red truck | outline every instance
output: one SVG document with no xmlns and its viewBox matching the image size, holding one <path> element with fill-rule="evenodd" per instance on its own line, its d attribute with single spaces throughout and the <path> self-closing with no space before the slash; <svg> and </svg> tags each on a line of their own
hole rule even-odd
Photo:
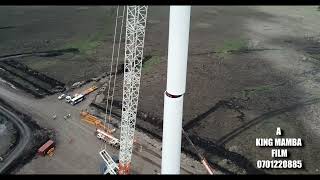
<svg viewBox="0 0 320 180">
<path fill-rule="evenodd" d="M 55 145 L 54 141 L 50 140 L 49 139 L 46 143 L 41 146 L 38 150 L 38 154 L 42 156 L 45 156 L 50 149 L 55 147 Z"/>
</svg>

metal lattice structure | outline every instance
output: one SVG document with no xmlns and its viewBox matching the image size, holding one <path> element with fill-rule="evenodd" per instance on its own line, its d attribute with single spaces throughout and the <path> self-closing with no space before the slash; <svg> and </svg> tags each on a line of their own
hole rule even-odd
<svg viewBox="0 0 320 180">
<path fill-rule="evenodd" d="M 109 155 L 105 149 L 99 152 L 99 153 L 102 158 L 103 159 L 105 163 L 107 168 L 106 169 L 103 173 L 104 174 L 116 175 L 118 170 L 118 166 L 114 161 L 110 155 Z"/>
<path fill-rule="evenodd" d="M 141 74 L 143 54 L 145 34 L 146 23 L 147 13 L 148 6 L 127 6 L 126 34 L 125 47 L 124 73 L 123 90 L 122 113 L 121 125 L 120 142 L 119 165 L 119 174 L 129 174 L 135 128 L 137 109 L 138 105 L 139 93 Z"/>
</svg>

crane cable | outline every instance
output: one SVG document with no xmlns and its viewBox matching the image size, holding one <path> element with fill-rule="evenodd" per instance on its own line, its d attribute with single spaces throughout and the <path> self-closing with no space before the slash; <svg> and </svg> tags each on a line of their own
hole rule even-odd
<svg viewBox="0 0 320 180">
<path fill-rule="evenodd" d="M 115 44 L 117 33 L 117 27 L 119 11 L 119 6 L 117 6 L 115 22 L 114 32 L 113 43 L 112 50 L 111 61 L 109 77 L 108 84 L 107 98 L 106 103 L 107 103 L 106 105 L 104 121 L 104 130 L 106 133 L 106 131 L 105 127 L 106 129 L 107 114 L 109 103 L 109 94 L 110 90 L 111 76 L 112 71 L 113 67 L 114 55 Z M 108 130 L 109 128 L 109 123 L 108 125 Z M 103 148 L 101 144 L 101 149 Z"/>
<path fill-rule="evenodd" d="M 119 6 L 117 6 L 117 10 L 116 17 L 114 32 L 113 42 L 112 53 L 110 68 L 109 78 L 108 83 L 108 89 L 107 94 L 106 107 L 104 121 L 104 131 L 107 132 L 105 128 L 106 128 L 106 123 L 108 118 L 108 122 L 109 122 L 107 126 L 108 129 L 110 129 L 109 125 L 111 120 L 111 116 L 112 110 L 113 99 L 115 87 L 116 78 L 118 65 L 119 57 L 120 56 L 121 42 L 123 26 L 124 15 L 125 11 L 125 7 L 123 8 L 122 19 L 121 23 L 120 34 L 117 52 L 116 62 L 116 66 L 114 75 L 115 77 L 114 78 L 112 90 L 112 94 L 110 95 L 110 91 L 112 75 L 114 60 L 114 54 L 116 41 L 117 35 L 117 31 L 119 15 Z M 110 97 L 111 97 L 110 108 L 109 115 L 108 117 L 109 98 Z M 106 143 L 104 143 L 104 149 L 106 149 Z"/>
<path fill-rule="evenodd" d="M 120 32 L 118 48 L 117 55 L 115 70 L 114 80 L 113 83 L 113 87 L 112 91 L 110 107 L 109 116 L 111 118 L 113 103 L 115 87 L 117 78 L 117 74 L 119 61 L 121 46 L 122 34 L 123 29 L 125 10 L 125 6 L 123 9 L 121 25 Z"/>
</svg>

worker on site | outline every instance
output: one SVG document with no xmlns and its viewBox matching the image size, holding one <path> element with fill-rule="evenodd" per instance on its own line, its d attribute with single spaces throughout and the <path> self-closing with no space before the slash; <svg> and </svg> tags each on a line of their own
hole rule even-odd
<svg viewBox="0 0 320 180">
<path fill-rule="evenodd" d="M 57 116 L 54 114 L 53 116 L 53 120 L 55 120 Z"/>
</svg>

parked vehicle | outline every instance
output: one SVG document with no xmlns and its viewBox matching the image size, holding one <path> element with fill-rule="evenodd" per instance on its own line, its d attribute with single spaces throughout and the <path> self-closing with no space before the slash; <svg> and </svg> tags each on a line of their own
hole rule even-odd
<svg viewBox="0 0 320 180">
<path fill-rule="evenodd" d="M 119 148 L 120 147 L 120 143 L 118 139 L 114 137 L 110 134 L 109 134 L 103 130 L 101 129 L 96 129 L 96 132 L 95 133 L 97 138 L 104 141 L 112 146 L 116 148 Z"/>
<path fill-rule="evenodd" d="M 85 96 L 81 94 L 80 94 L 76 96 L 70 100 L 70 104 L 73 105 L 75 105 L 80 102 L 84 100 Z"/>
<path fill-rule="evenodd" d="M 41 146 L 38 150 L 38 154 L 42 156 L 45 156 L 49 150 L 55 147 L 55 145 L 54 141 L 50 140 L 49 139 L 46 143 Z"/>
<path fill-rule="evenodd" d="M 65 94 L 61 94 L 58 98 L 60 100 L 64 98 L 65 96 Z"/>
<path fill-rule="evenodd" d="M 71 101 L 72 97 L 70 96 L 66 96 L 65 101 L 66 99 L 67 104 L 68 103 Z"/>
<path fill-rule="evenodd" d="M 82 92 L 82 94 L 86 96 L 87 95 L 93 92 L 97 89 L 99 89 L 95 86 L 93 86 L 89 88 Z"/>
</svg>

